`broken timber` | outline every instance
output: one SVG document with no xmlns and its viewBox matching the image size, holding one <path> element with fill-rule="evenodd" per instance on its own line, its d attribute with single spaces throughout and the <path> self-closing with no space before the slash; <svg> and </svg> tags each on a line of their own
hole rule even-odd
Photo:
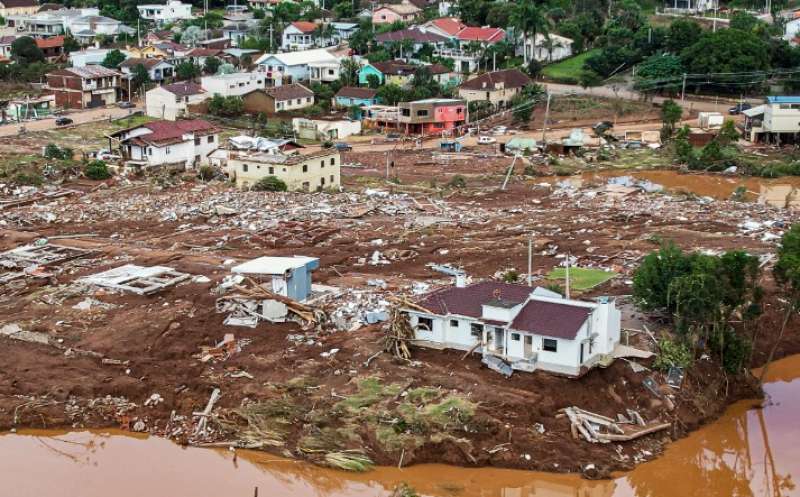
<svg viewBox="0 0 800 497">
<path fill-rule="evenodd" d="M 641 428 L 637 429 L 623 429 L 618 422 L 605 416 L 587 411 L 574 406 L 562 409 L 570 421 L 570 427 L 573 438 L 583 437 L 587 441 L 593 443 L 609 443 L 613 441 L 628 441 L 636 439 L 648 434 L 663 430 L 671 426 L 671 423 L 662 423 L 647 425 L 639 413 L 628 409 L 629 417 Z"/>
</svg>

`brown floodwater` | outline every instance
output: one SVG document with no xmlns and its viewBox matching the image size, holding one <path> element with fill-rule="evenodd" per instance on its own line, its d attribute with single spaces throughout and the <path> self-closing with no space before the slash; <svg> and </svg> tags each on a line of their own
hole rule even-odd
<svg viewBox="0 0 800 497">
<path fill-rule="evenodd" d="M 118 432 L 64 432 L 30 431 L 0 436 L 0 497 L 243 497 L 258 496 L 371 497 L 388 496 L 399 482 L 408 482 L 420 495 L 442 497 L 773 497 L 800 496 L 797 479 L 800 468 L 800 354 L 777 362 L 769 369 L 766 402 L 737 402 L 717 421 L 672 444 L 662 456 L 612 480 L 586 481 L 577 476 L 497 469 L 469 469 L 438 465 L 424 465 L 401 469 L 381 468 L 360 475 L 315 467 L 259 452 L 239 451 L 236 460 L 230 451 L 180 447 L 167 440 Z"/>
<path fill-rule="evenodd" d="M 630 176 L 637 180 L 646 180 L 663 186 L 666 191 L 691 193 L 700 196 L 705 196 L 720 200 L 730 199 L 732 194 L 740 187 L 744 187 L 747 192 L 745 198 L 763 203 L 768 203 L 777 207 L 786 207 L 788 203 L 796 206 L 800 198 L 800 177 L 764 178 L 714 174 L 685 174 L 672 170 L 605 170 L 594 172 L 586 172 L 581 175 L 563 178 L 553 178 L 554 183 L 565 180 L 577 187 L 592 183 L 604 183 L 612 177 Z"/>
</svg>

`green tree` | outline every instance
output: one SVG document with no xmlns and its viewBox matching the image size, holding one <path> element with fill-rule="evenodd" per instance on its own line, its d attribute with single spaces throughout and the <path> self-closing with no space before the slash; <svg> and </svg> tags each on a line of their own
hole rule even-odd
<svg viewBox="0 0 800 497">
<path fill-rule="evenodd" d="M 339 82 L 340 82 L 341 86 L 358 86 L 358 74 L 361 68 L 357 61 L 352 58 L 344 58 L 341 63 Z"/>
<path fill-rule="evenodd" d="M 588 69 L 585 69 L 580 72 L 579 84 L 584 88 L 587 88 L 599 86 L 603 84 L 603 78 L 599 74 L 592 70 Z"/>
<path fill-rule="evenodd" d="M 706 33 L 694 44 L 686 49 L 681 54 L 681 60 L 687 72 L 699 74 L 716 73 L 741 73 L 765 70 L 769 68 L 770 60 L 769 45 L 752 33 L 730 28 L 718 30 L 714 33 Z M 734 75 L 729 78 L 730 86 L 721 86 L 737 93 L 743 91 L 742 79 L 739 75 Z M 757 78 L 748 76 L 748 81 L 754 81 L 753 85 L 759 84 Z M 717 76 L 716 81 L 724 83 L 726 81 Z"/>
<path fill-rule="evenodd" d="M 191 80 L 199 76 L 201 71 L 199 66 L 189 61 L 185 61 L 177 65 L 176 70 L 176 74 L 179 80 Z"/>
<path fill-rule="evenodd" d="M 722 146 L 726 146 L 732 143 L 736 143 L 740 139 L 740 135 L 736 127 L 735 122 L 731 119 L 726 119 L 721 127 L 716 139 Z"/>
<path fill-rule="evenodd" d="M 531 39 L 535 40 L 538 33 L 547 36 L 549 33 L 549 23 L 542 6 L 537 4 L 534 0 L 520 0 L 511 7 L 510 24 L 522 34 L 524 51 L 523 56 L 523 63 L 528 64 L 528 56 L 527 41 Z"/>
<path fill-rule="evenodd" d="M 729 28 L 749 32 L 753 32 L 757 26 L 762 22 L 751 14 L 742 10 L 737 10 L 731 15 Z"/>
<path fill-rule="evenodd" d="M 380 77 L 374 74 L 369 74 L 366 78 L 367 84 L 369 88 L 373 89 L 377 89 L 382 86 L 381 85 Z"/>
<path fill-rule="evenodd" d="M 686 48 L 697 42 L 702 34 L 702 29 L 699 24 L 692 20 L 686 19 L 677 19 L 670 24 L 667 35 L 666 45 L 666 49 L 673 54 L 678 55 Z"/>
<path fill-rule="evenodd" d="M 78 51 L 81 49 L 80 45 L 74 37 L 68 34 L 64 39 L 64 51 L 67 53 Z"/>
<path fill-rule="evenodd" d="M 84 171 L 84 175 L 88 178 L 94 180 L 103 180 L 107 179 L 111 177 L 111 173 L 105 162 L 101 160 L 95 160 L 90 162 L 85 166 Z"/>
<path fill-rule="evenodd" d="M 221 60 L 215 57 L 207 57 L 204 62 L 203 70 L 204 70 L 206 74 L 216 74 L 222 64 Z"/>
<path fill-rule="evenodd" d="M 133 76 L 132 83 L 134 87 L 141 90 L 144 86 L 151 81 L 149 74 L 146 68 L 141 64 L 137 64 L 132 71 Z"/>
<path fill-rule="evenodd" d="M 662 55 L 654 55 L 649 57 L 643 61 L 637 66 L 635 86 L 636 89 L 645 92 L 660 92 L 664 91 L 671 92 L 678 90 L 681 86 L 684 69 L 680 57 L 673 55 L 666 54 Z"/>
<path fill-rule="evenodd" d="M 212 98 L 208 100 L 208 110 L 210 114 L 225 117 L 236 117 L 241 115 L 244 111 L 244 105 L 243 101 L 240 97 L 234 96 L 225 97 L 216 93 Z"/>
<path fill-rule="evenodd" d="M 405 94 L 402 88 L 394 84 L 390 83 L 380 87 L 377 92 L 377 96 L 384 105 L 395 105 L 404 98 Z"/>
<path fill-rule="evenodd" d="M 252 189 L 255 191 L 274 192 L 280 192 L 287 191 L 287 186 L 285 182 L 275 176 L 267 176 L 257 181 L 254 185 Z"/>
<path fill-rule="evenodd" d="M 524 124 L 529 122 L 533 114 L 534 102 L 527 98 L 522 94 L 518 94 L 513 97 L 511 101 L 512 115 L 513 121 L 517 123 Z"/>
<path fill-rule="evenodd" d="M 661 133 L 663 141 L 671 138 L 674 132 L 676 123 L 681 119 L 683 112 L 682 107 L 673 100 L 670 99 L 663 102 L 661 110 L 662 128 Z"/>
<path fill-rule="evenodd" d="M 24 36 L 18 38 L 11 43 L 11 57 L 17 64 L 27 64 L 44 61 L 44 54 L 41 49 L 37 46 L 35 40 L 28 36 Z"/>
<path fill-rule="evenodd" d="M 126 58 L 126 57 L 119 49 L 115 49 L 108 52 L 101 63 L 102 66 L 112 69 L 116 69 Z"/>
</svg>

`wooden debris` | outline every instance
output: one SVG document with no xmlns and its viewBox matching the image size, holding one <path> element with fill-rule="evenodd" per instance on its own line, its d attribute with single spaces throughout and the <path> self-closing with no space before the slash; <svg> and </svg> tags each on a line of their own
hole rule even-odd
<svg viewBox="0 0 800 497">
<path fill-rule="evenodd" d="M 570 427 L 573 438 L 577 439 L 579 435 L 591 443 L 609 443 L 613 441 L 630 441 L 651 433 L 668 428 L 672 423 L 661 423 L 648 425 L 638 412 L 628 409 L 627 414 L 631 421 L 622 414 L 618 414 L 618 421 L 599 414 L 593 413 L 574 406 L 562 409 L 570 421 Z M 631 422 L 637 423 L 638 429 L 630 427 Z M 626 422 L 630 426 L 625 430 L 621 425 Z"/>
<path fill-rule="evenodd" d="M 408 346 L 408 342 L 414 340 L 415 336 L 414 331 L 411 327 L 407 315 L 401 311 L 399 307 L 393 307 L 391 313 L 390 324 L 384 339 L 384 350 L 398 358 L 409 361 L 412 355 Z"/>
</svg>

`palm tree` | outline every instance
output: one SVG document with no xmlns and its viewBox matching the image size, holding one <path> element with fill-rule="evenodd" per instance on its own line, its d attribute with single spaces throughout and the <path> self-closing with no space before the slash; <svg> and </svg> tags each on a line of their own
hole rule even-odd
<svg viewBox="0 0 800 497">
<path fill-rule="evenodd" d="M 534 0 L 520 0 L 513 8 L 510 19 L 511 25 L 523 35 L 523 57 L 524 63 L 527 67 L 528 61 L 527 41 L 532 34 L 534 49 L 538 32 L 546 36 L 549 31 L 549 24 L 544 11 L 541 6 L 537 5 Z"/>
</svg>

